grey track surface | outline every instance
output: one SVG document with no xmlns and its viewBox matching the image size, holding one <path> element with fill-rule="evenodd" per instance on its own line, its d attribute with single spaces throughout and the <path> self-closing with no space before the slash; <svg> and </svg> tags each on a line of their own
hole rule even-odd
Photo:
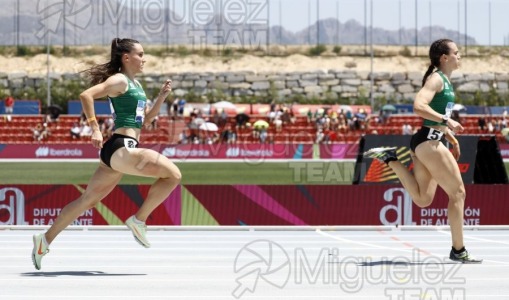
<svg viewBox="0 0 509 300">
<path fill-rule="evenodd" d="M 136 243 L 129 231 L 119 228 L 108 229 L 80 228 L 76 230 L 65 230 L 50 247 L 51 251 L 42 261 L 42 271 L 36 271 L 31 262 L 32 234 L 43 232 L 42 228 L 0 228 L 0 299 L 410 299 L 509 299 L 509 230 L 505 228 L 478 228 L 465 230 L 465 242 L 468 250 L 477 257 L 485 259 L 481 265 L 466 265 L 454 263 L 447 259 L 450 248 L 450 232 L 445 228 L 336 228 L 276 230 L 253 228 L 203 230 L 199 228 L 188 230 L 165 228 L 150 228 L 148 234 L 153 247 L 147 250 Z"/>
</svg>

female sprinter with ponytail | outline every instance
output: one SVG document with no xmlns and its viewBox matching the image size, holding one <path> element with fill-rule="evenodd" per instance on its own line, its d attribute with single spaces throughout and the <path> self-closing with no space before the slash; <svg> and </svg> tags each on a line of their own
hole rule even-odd
<svg viewBox="0 0 509 300">
<path fill-rule="evenodd" d="M 92 86 L 80 94 L 80 99 L 88 122 L 93 129 L 91 140 L 92 145 L 100 150 L 100 161 L 97 169 L 90 180 L 86 189 L 80 197 L 64 207 L 58 217 L 48 231 L 42 234 L 34 235 L 32 258 L 35 268 L 40 270 L 42 257 L 49 252 L 48 248 L 55 237 L 85 211 L 93 207 L 111 192 L 125 174 L 156 178 L 155 182 L 151 187 L 145 200 L 137 212 L 125 221 L 126 226 L 131 230 L 136 241 L 146 248 L 151 247 L 146 237 L 146 228 L 145 221 L 155 208 L 161 204 L 180 182 L 181 174 L 178 168 L 166 157 L 150 149 L 138 149 L 141 129 L 145 124 L 150 124 L 157 115 L 161 106 L 171 91 L 171 80 L 167 80 L 162 86 L 158 95 L 150 109 L 146 109 L 146 96 L 139 82 L 135 79 L 135 75 L 142 72 L 145 61 L 143 48 L 137 40 L 116 38 L 112 40 L 111 51 L 111 58 L 108 63 L 94 66 L 84 72 L 89 76 Z M 114 135 L 105 144 L 94 113 L 94 99 L 107 97 L 111 104 L 115 127 Z"/>
<path fill-rule="evenodd" d="M 395 148 L 373 148 L 364 153 L 365 157 L 375 158 L 387 164 L 398 176 L 403 186 L 411 196 L 414 203 L 420 207 L 427 207 L 432 203 L 438 184 L 445 191 L 449 198 L 448 207 L 448 216 L 452 239 L 452 248 L 449 255 L 451 260 L 466 263 L 481 263 L 482 261 L 472 257 L 464 247 L 463 228 L 463 216 L 466 193 L 457 162 L 461 153 L 459 144 L 453 133 L 463 132 L 463 127 L 459 123 L 450 118 L 446 111 L 446 107 L 454 102 L 455 97 L 453 87 L 450 81 L 452 72 L 459 68 L 460 56 L 457 46 L 452 40 L 446 39 L 434 41 L 429 50 L 430 65 L 424 76 L 422 87 L 416 96 L 414 103 L 414 112 L 424 119 L 422 128 L 412 136 L 410 144 L 412 158 L 414 166 L 412 174 L 397 158 Z M 443 144 L 445 138 L 453 145 L 452 152 Z"/>
</svg>

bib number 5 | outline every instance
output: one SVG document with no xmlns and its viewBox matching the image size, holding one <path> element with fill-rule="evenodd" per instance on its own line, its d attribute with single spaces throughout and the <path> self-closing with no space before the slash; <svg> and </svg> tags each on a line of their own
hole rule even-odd
<svg viewBox="0 0 509 300">
<path fill-rule="evenodd" d="M 428 133 L 427 138 L 429 140 L 440 140 L 442 137 L 444 133 L 438 130 L 431 128 L 430 129 Z"/>
</svg>

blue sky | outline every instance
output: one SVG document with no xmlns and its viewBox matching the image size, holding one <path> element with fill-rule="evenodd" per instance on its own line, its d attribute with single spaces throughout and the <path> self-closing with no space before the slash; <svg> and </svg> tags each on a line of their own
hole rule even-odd
<svg viewBox="0 0 509 300">
<path fill-rule="evenodd" d="M 307 27 L 310 14 L 312 23 L 316 22 L 317 10 L 317 1 L 319 1 L 319 11 L 320 19 L 337 17 L 343 23 L 350 19 L 355 19 L 364 25 L 364 0 L 270 0 L 270 17 L 271 25 L 278 25 L 280 21 L 279 9 L 281 6 L 281 23 L 286 28 L 292 31 L 297 31 Z M 490 24 L 489 19 L 491 2 L 491 45 L 504 45 L 504 39 L 509 33 L 509 0 L 467 0 L 467 33 L 475 38 L 478 43 L 484 45 L 490 45 Z M 465 31 L 465 0 L 418 0 L 418 28 L 430 26 L 430 16 L 432 25 L 438 25 L 453 30 L 460 30 L 463 35 Z M 369 6 L 373 1 L 373 26 L 396 31 L 400 25 L 407 29 L 415 29 L 415 0 L 367 0 L 368 8 L 368 25 L 370 25 Z M 400 4 L 402 13 L 400 18 Z"/>
</svg>

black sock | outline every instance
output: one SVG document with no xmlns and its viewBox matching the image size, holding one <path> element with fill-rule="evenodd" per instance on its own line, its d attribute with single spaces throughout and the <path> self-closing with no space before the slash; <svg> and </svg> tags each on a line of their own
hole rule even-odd
<svg viewBox="0 0 509 300">
<path fill-rule="evenodd" d="M 466 250 L 464 246 L 459 250 L 456 250 L 453 246 L 452 249 L 455 254 L 459 254 L 465 251 Z"/>
</svg>

